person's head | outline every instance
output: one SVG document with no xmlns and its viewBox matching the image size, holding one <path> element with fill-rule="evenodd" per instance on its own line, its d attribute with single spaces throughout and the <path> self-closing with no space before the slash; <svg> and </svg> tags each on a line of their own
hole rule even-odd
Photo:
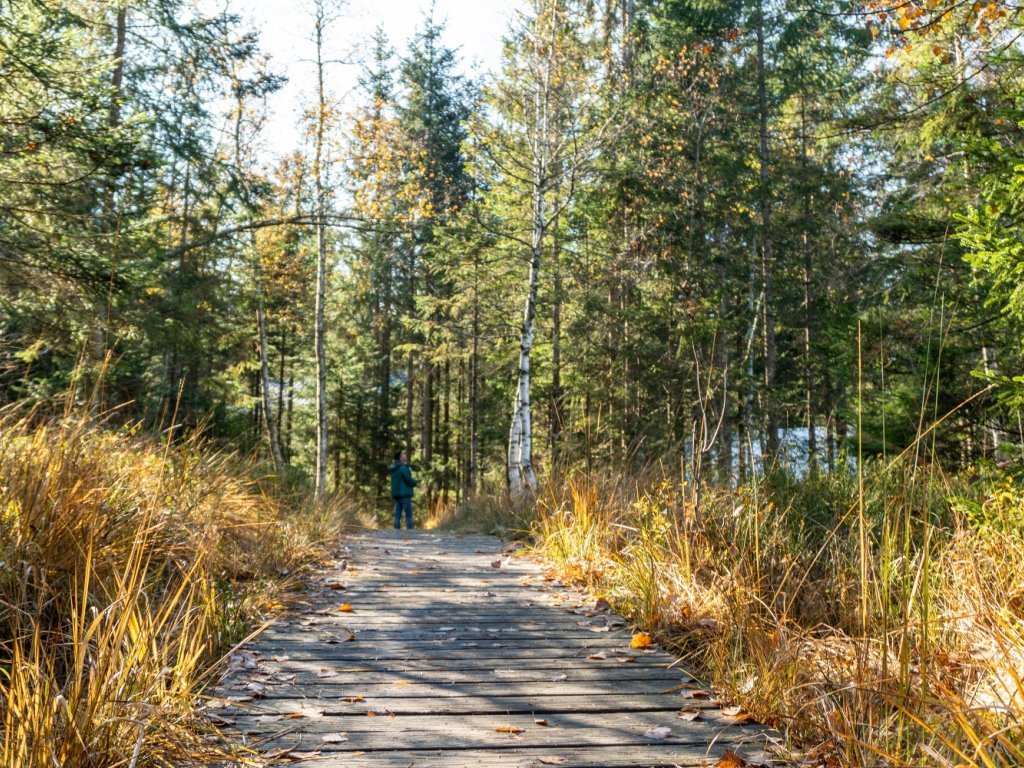
<svg viewBox="0 0 1024 768">
<path fill-rule="evenodd" d="M 397 450 L 394 455 L 394 461 L 400 463 L 406 463 L 408 459 L 407 453 L 403 450 Z"/>
</svg>

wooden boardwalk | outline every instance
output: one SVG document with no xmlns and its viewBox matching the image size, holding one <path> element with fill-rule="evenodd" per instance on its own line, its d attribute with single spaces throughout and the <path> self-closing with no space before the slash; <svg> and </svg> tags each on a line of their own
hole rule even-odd
<svg viewBox="0 0 1024 768">
<path fill-rule="evenodd" d="M 421 531 L 381 531 L 351 537 L 336 567 L 323 570 L 310 580 L 302 609 L 271 627 L 237 657 L 219 693 L 232 704 L 214 710 L 222 726 L 265 754 L 296 765 L 332 768 L 447 768 L 457 766 L 687 766 L 715 764 L 728 749 L 755 763 L 763 763 L 767 736 L 763 727 L 738 722 L 658 648 L 631 649 L 631 634 L 622 619 L 597 608 L 594 599 L 545 577 L 539 564 L 506 552 L 499 540 L 488 537 L 458 537 Z M 722 765 L 742 765 L 729 757 Z"/>
</svg>

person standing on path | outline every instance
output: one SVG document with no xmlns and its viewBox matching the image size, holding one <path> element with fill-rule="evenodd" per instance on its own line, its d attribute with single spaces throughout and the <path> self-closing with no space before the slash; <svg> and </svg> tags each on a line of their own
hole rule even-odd
<svg viewBox="0 0 1024 768">
<path fill-rule="evenodd" d="M 391 479 L 391 494 L 395 504 L 395 510 L 394 529 L 400 529 L 402 512 L 404 509 L 407 529 L 412 529 L 412 506 L 413 488 L 418 482 L 412 475 L 411 468 L 407 465 L 408 457 L 406 451 L 397 451 L 394 456 L 394 462 L 389 468 Z"/>
</svg>

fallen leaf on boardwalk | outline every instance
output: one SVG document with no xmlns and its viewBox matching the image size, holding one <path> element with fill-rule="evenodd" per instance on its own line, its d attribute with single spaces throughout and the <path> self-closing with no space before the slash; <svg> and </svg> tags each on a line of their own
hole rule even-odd
<svg viewBox="0 0 1024 768">
<path fill-rule="evenodd" d="M 363 696 L 354 696 L 344 697 L 340 699 L 343 702 L 350 703 L 361 702 L 365 700 Z"/>
<path fill-rule="evenodd" d="M 338 673 L 332 670 L 321 668 L 317 673 L 317 678 L 331 678 L 339 675 Z"/>
<path fill-rule="evenodd" d="M 603 660 L 607 659 L 607 655 L 602 652 L 597 652 L 599 653 L 594 653 L 587 656 L 587 659 L 594 660 Z"/>
<path fill-rule="evenodd" d="M 526 730 L 512 726 L 500 726 L 495 729 L 495 731 L 501 733 L 517 734 L 525 732 Z"/>
<path fill-rule="evenodd" d="M 279 721 L 283 719 L 283 715 L 275 714 L 263 714 L 265 715 L 260 715 L 254 718 L 254 721 L 258 723 L 264 723 L 275 722 Z"/>
<path fill-rule="evenodd" d="M 533 724 L 540 726 L 548 726 L 548 721 L 545 719 L 535 719 Z"/>
<path fill-rule="evenodd" d="M 735 725 L 742 724 L 753 720 L 753 716 L 744 710 L 739 706 L 732 706 L 722 710 L 722 714 L 730 719 L 731 723 Z"/>
<path fill-rule="evenodd" d="M 301 719 L 305 718 L 312 719 L 318 719 L 323 717 L 324 710 L 320 709 L 306 708 L 302 708 L 287 715 L 287 719 Z"/>
<path fill-rule="evenodd" d="M 636 657 L 632 656 L 627 656 L 625 657 L 619 657 L 615 660 L 621 663 L 636 663 Z"/>
<path fill-rule="evenodd" d="M 684 707 L 678 714 L 679 719 L 686 721 L 693 721 L 699 718 L 700 714 L 700 710 L 692 707 Z"/>
<path fill-rule="evenodd" d="M 604 633 L 610 631 L 610 627 L 606 625 L 602 626 L 593 626 L 589 627 L 589 631 L 597 633 Z"/>
<path fill-rule="evenodd" d="M 340 733 L 336 733 L 334 734 L 325 734 L 321 740 L 326 743 L 341 743 L 346 742 L 350 739 L 346 734 Z"/>
<path fill-rule="evenodd" d="M 711 692 L 705 689 L 695 689 L 690 691 L 686 694 L 689 698 L 696 699 L 705 699 L 711 697 Z"/>
<path fill-rule="evenodd" d="M 750 765 L 747 761 L 731 750 L 726 750 L 720 760 L 715 763 L 716 768 L 744 768 Z"/>
<path fill-rule="evenodd" d="M 671 728 L 664 726 L 655 726 L 644 732 L 643 736 L 653 740 L 662 740 L 670 736 L 672 732 Z"/>
<path fill-rule="evenodd" d="M 367 712 L 367 717 L 376 717 L 380 716 L 391 717 L 396 717 L 395 713 L 385 708 L 375 710 L 371 710 Z"/>
<path fill-rule="evenodd" d="M 608 600 L 603 597 L 599 597 L 595 603 L 594 610 L 601 612 L 604 611 L 611 611 L 611 606 Z"/>
<path fill-rule="evenodd" d="M 649 634 L 641 631 L 633 635 L 630 644 L 632 648 L 644 648 L 653 644 L 653 640 Z"/>
<path fill-rule="evenodd" d="M 407 686 L 412 685 L 412 683 L 408 681 L 395 681 L 392 685 L 399 686 Z"/>
<path fill-rule="evenodd" d="M 501 568 L 502 564 L 502 562 L 499 558 L 499 560 L 492 561 L 490 565 L 491 565 L 492 568 Z"/>
<path fill-rule="evenodd" d="M 351 604 L 346 602 L 341 604 L 338 609 L 341 612 L 347 613 L 353 611 L 353 608 Z"/>
<path fill-rule="evenodd" d="M 564 681 L 568 679 L 568 674 L 560 674 L 551 678 L 551 682 L 559 682 Z"/>
<path fill-rule="evenodd" d="M 539 763 L 547 765 L 559 765 L 568 762 L 567 758 L 559 756 L 539 756 L 537 759 Z"/>
<path fill-rule="evenodd" d="M 343 584 L 336 582 L 332 582 L 327 585 L 331 590 L 337 590 L 339 591 L 346 590 L 347 587 Z"/>
<path fill-rule="evenodd" d="M 442 633 L 446 632 L 450 632 L 455 630 L 455 627 L 449 626 L 443 626 L 437 629 L 437 631 Z"/>
</svg>

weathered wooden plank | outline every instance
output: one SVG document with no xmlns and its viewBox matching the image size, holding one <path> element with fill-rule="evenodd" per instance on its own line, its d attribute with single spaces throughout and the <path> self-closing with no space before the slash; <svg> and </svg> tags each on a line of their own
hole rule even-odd
<svg viewBox="0 0 1024 768">
<path fill-rule="evenodd" d="M 331 647 L 339 645 L 342 650 L 361 650 L 365 649 L 443 651 L 470 649 L 483 650 L 493 642 L 500 641 L 504 648 L 519 649 L 525 652 L 564 654 L 594 650 L 617 651 L 629 654 L 639 659 L 646 659 L 655 656 L 631 648 L 619 639 L 596 636 L 578 641 L 555 639 L 522 638 L 512 635 L 506 635 L 496 638 L 465 635 L 450 637 L 434 635 L 406 638 L 380 638 L 374 633 L 367 634 L 356 633 L 354 641 L 348 642 L 349 627 L 303 627 L 300 637 L 288 637 L 264 638 L 260 644 L 261 653 L 277 654 L 281 651 L 294 650 L 304 652 L 330 652 L 337 649 Z M 658 658 L 672 658 L 663 652 Z"/>
<path fill-rule="evenodd" d="M 702 747 L 672 745 L 624 746 L 611 747 L 513 748 L 498 750 L 425 750 L 358 753 L 340 752 L 321 754 L 307 761 L 289 762 L 293 768 L 424 768 L 545 768 L 552 765 L 560 765 L 564 768 L 698 768 L 706 768 L 720 758 L 728 747 L 721 745 Z M 761 750 L 755 745 L 748 749 L 738 748 L 738 754 L 761 758 Z M 301 748 L 315 751 L 319 745 L 309 740 Z"/>
<path fill-rule="evenodd" d="M 625 664 L 666 669 L 675 662 L 666 654 L 640 655 L 621 645 L 568 645 L 561 648 L 532 648 L 529 643 L 497 641 L 488 638 L 478 643 L 422 644 L 389 644 L 340 642 L 276 643 L 266 646 L 265 652 L 271 652 L 270 660 L 286 657 L 296 663 L 310 659 L 333 660 L 347 660 L 371 659 L 386 661 L 391 659 L 432 661 L 440 659 L 452 662 L 468 662 L 458 665 L 464 668 L 477 661 L 484 665 L 506 658 L 508 665 L 521 662 L 535 664 L 548 662 L 577 664 L 589 662 L 583 666 Z"/>
<path fill-rule="evenodd" d="M 720 709 L 706 701 L 688 700 L 672 694 L 643 694 L 627 697 L 611 692 L 587 695 L 573 693 L 561 696 L 533 695 L 506 696 L 500 695 L 409 696 L 401 694 L 402 688 L 393 688 L 361 696 L 319 698 L 315 701 L 298 698 L 265 699 L 219 710 L 219 716 L 228 718 L 272 714 L 291 714 L 310 707 L 326 716 L 360 715 L 383 708 L 398 715 L 499 714 L 553 714 L 661 711 L 676 714 L 683 707 L 697 711 L 699 717 L 718 717 Z"/>
<path fill-rule="evenodd" d="M 417 681 L 400 680 L 410 685 L 396 685 L 393 678 L 375 683 L 357 678 L 346 684 L 329 685 L 307 684 L 266 685 L 260 697 L 252 697 L 244 690 L 221 690 L 221 696 L 245 696 L 247 703 L 260 703 L 277 699 L 321 698 L 328 700 L 337 700 L 347 696 L 386 697 L 390 695 L 401 696 L 444 697 L 461 696 L 480 697 L 537 695 L 552 698 L 573 695 L 585 696 L 596 695 L 610 695 L 632 697 L 663 694 L 666 682 L 659 680 L 617 681 L 612 685 L 602 680 L 575 682 L 569 687 L 561 683 L 507 680 L 469 683 L 447 683 L 435 680 Z M 691 702 L 684 697 L 683 706 Z"/>
<path fill-rule="evenodd" d="M 367 663 L 353 666 L 316 667 L 290 666 L 281 668 L 283 673 L 296 675 L 295 681 L 310 682 L 324 686 L 351 685 L 352 681 L 392 683 L 397 680 L 426 682 L 437 681 L 450 684 L 485 683 L 500 681 L 534 682 L 539 683 L 548 682 L 559 683 L 568 689 L 580 682 L 597 681 L 616 687 L 631 681 L 649 681 L 657 683 L 666 689 L 684 684 L 682 678 L 666 675 L 663 670 L 644 668 L 631 669 L 635 665 L 623 665 L 613 668 L 589 668 L 570 669 L 549 667 L 540 669 L 491 667 L 462 670 L 455 668 L 445 669 L 435 666 L 412 668 L 398 664 L 378 664 Z M 224 685 L 228 689 L 246 685 L 252 676 L 231 678 Z"/>
<path fill-rule="evenodd" d="M 233 728 L 240 732 L 264 735 L 270 744 L 281 746 L 310 741 L 322 741 L 323 734 L 342 733 L 348 738 L 344 743 L 323 743 L 323 751 L 384 751 L 398 749 L 448 749 L 453 750 L 522 747 L 594 746 L 630 746 L 652 742 L 643 735 L 656 727 L 668 727 L 672 731 L 658 741 L 664 744 L 689 745 L 707 745 L 713 743 L 732 745 L 751 743 L 759 736 L 755 729 L 697 720 L 691 723 L 683 723 L 666 714 L 652 713 L 606 715 L 581 713 L 573 715 L 546 716 L 549 726 L 537 726 L 531 716 L 461 716 L 457 718 L 411 716 L 381 717 L 325 717 L 314 719 L 275 721 L 239 718 Z M 499 732 L 498 728 L 520 728 L 522 733 Z"/>
</svg>

